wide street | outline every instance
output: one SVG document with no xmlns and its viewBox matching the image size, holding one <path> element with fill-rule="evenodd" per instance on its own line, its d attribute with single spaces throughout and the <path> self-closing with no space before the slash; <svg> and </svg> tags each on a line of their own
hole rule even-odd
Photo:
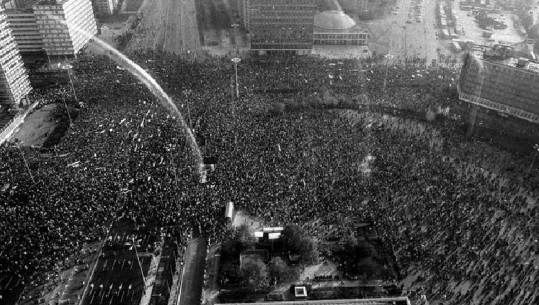
<svg viewBox="0 0 539 305">
<path fill-rule="evenodd" d="M 200 47 L 200 43 L 198 31 L 195 4 L 195 0 L 145 0 L 139 11 L 143 17 L 139 27 L 140 31 L 132 39 L 126 49 L 127 53 L 139 49 L 145 49 L 150 48 L 167 52 L 179 54 L 185 54 L 189 51 L 195 51 Z"/>
<path fill-rule="evenodd" d="M 436 38 L 436 17 L 435 13 L 436 1 L 420 0 L 414 1 L 417 5 L 422 6 L 421 13 L 416 16 L 413 5 L 413 0 L 399 0 L 397 3 L 397 9 L 385 18 L 366 23 L 373 37 L 371 45 L 372 50 L 384 54 L 389 54 L 389 58 L 396 60 L 402 60 L 413 57 L 426 58 L 429 65 L 433 59 L 438 59 L 437 48 L 443 44 Z"/>
</svg>

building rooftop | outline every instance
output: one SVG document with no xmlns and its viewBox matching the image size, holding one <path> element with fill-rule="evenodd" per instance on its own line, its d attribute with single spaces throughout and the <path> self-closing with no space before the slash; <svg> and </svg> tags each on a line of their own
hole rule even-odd
<svg viewBox="0 0 539 305">
<path fill-rule="evenodd" d="M 411 303 L 407 297 L 389 297 L 387 298 L 361 299 L 350 299 L 328 300 L 299 300 L 293 301 L 271 302 L 244 303 L 228 303 L 225 305 L 246 305 L 250 304 L 263 305 L 396 305 L 410 305 Z"/>
<path fill-rule="evenodd" d="M 325 11 L 314 16 L 314 27 L 319 28 L 325 30 L 345 30 L 353 28 L 357 25 L 355 21 L 349 16 L 344 13 L 345 12 L 334 10 Z"/>
</svg>

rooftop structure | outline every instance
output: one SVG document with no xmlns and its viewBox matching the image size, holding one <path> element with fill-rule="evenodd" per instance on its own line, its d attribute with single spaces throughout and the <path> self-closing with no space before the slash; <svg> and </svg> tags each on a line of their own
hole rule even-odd
<svg viewBox="0 0 539 305">
<path fill-rule="evenodd" d="M 457 85 L 459 96 L 461 100 L 503 113 L 536 123 L 539 123 L 539 73 L 532 70 L 539 69 L 539 65 L 526 61 L 517 63 L 517 66 L 513 66 L 494 61 L 482 60 L 471 54 L 467 54 L 465 58 Z"/>
<path fill-rule="evenodd" d="M 329 11 L 325 11 L 321 13 L 314 16 L 314 26 L 320 29 L 327 30 L 335 30 L 335 31 L 351 29 L 357 26 L 356 22 L 348 15 L 341 11 L 335 10 L 331 10 Z"/>
<path fill-rule="evenodd" d="M 226 305 L 289 305 L 410 305 L 411 303 L 407 297 L 393 297 L 389 298 L 385 298 L 363 299 L 349 299 L 327 300 L 298 300 L 294 301 L 274 302 L 268 302 L 246 303 L 227 303 Z M 217 304 L 220 305 L 225 305 L 223 304 Z"/>
<path fill-rule="evenodd" d="M 274 51 L 295 53 L 296 54 L 307 54 L 311 52 L 313 43 L 313 20 L 317 7 L 317 0 L 244 0 L 243 7 L 243 21 L 245 28 L 251 33 L 251 49 L 256 50 L 261 54 Z"/>
<path fill-rule="evenodd" d="M 315 45 L 358 45 L 362 46 L 367 45 L 369 36 L 368 32 L 359 27 L 355 21 L 352 18 L 341 11 L 331 10 L 333 11 L 326 11 L 314 16 L 314 24 L 313 41 Z"/>
<path fill-rule="evenodd" d="M 7 17 L 3 8 L 0 5 L 0 104 L 14 104 L 16 105 L 23 101 L 31 90 L 30 82 L 21 57 L 18 50 L 7 21 Z"/>
</svg>

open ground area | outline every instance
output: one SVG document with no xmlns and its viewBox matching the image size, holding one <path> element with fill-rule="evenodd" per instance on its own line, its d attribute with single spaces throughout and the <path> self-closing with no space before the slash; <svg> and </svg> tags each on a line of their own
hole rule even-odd
<svg viewBox="0 0 539 305">
<path fill-rule="evenodd" d="M 43 145 L 49 136 L 54 130 L 58 124 L 58 119 L 55 115 L 57 108 L 61 106 L 58 104 L 49 104 L 38 109 L 27 117 L 26 118 L 24 123 L 16 133 L 11 137 L 10 142 L 15 143 L 20 143 L 21 146 L 39 146 Z"/>
<path fill-rule="evenodd" d="M 136 12 L 140 8 L 142 4 L 145 0 L 123 0 L 125 4 L 122 8 L 123 11 L 128 12 Z M 157 0 L 146 0 L 149 1 L 155 2 Z"/>
<path fill-rule="evenodd" d="M 502 11 L 498 14 L 488 14 L 494 18 L 500 18 L 508 27 L 504 29 L 496 29 L 492 30 L 492 36 L 488 38 L 483 37 L 484 29 L 479 28 L 474 16 L 471 11 L 467 11 L 460 9 L 460 6 L 455 3 L 453 4 L 452 9 L 455 13 L 457 20 L 457 27 L 464 29 L 464 34 L 459 38 L 464 39 L 469 39 L 480 45 L 490 45 L 494 43 L 509 44 L 523 42 L 527 37 L 522 36 L 515 27 L 514 24 L 515 13 L 508 11 Z"/>
</svg>

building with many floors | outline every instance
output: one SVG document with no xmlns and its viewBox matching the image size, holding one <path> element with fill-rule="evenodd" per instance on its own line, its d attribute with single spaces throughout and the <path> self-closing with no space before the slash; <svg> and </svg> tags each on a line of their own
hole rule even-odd
<svg viewBox="0 0 539 305">
<path fill-rule="evenodd" d="M 119 1 L 117 0 L 93 0 L 95 9 L 96 9 L 96 14 L 103 15 L 112 15 L 118 7 Z"/>
<path fill-rule="evenodd" d="M 18 46 L 20 53 L 24 55 L 34 54 L 36 55 L 44 53 L 44 41 L 38 25 L 37 20 L 32 8 L 26 8 L 24 9 L 7 9 L 6 11 L 7 19 L 13 35 Z"/>
<path fill-rule="evenodd" d="M 524 59 L 517 59 L 513 58 L 503 61 L 479 58 L 472 54 L 467 54 L 464 59 L 457 86 L 460 99 L 473 105 L 495 111 L 506 116 L 511 116 L 534 123 L 539 123 L 539 101 L 537 97 L 539 96 L 539 63 L 534 62 Z M 475 121 L 475 116 L 478 108 L 474 108 L 470 115 L 470 121 Z"/>
<path fill-rule="evenodd" d="M 91 0 L 44 0 L 36 3 L 32 7 L 34 11 L 39 29 L 44 41 L 44 48 L 48 56 L 75 56 L 97 32 L 97 26 L 94 15 Z"/>
<path fill-rule="evenodd" d="M 297 54 L 308 54 L 312 51 L 313 43 L 313 18 L 316 13 L 318 5 L 318 0 L 244 0 L 240 4 L 243 24 L 246 30 L 250 32 L 251 45 L 251 49 L 261 54 L 276 52 L 281 52 Z"/>
<path fill-rule="evenodd" d="M 25 68 L 24 68 L 22 59 L 20 55 L 14 38 L 13 38 L 11 30 L 7 21 L 7 16 L 2 6 L 0 6 L 0 104 L 5 105 L 18 105 L 21 103 L 26 103 L 26 97 L 31 90 L 30 82 Z"/>
<path fill-rule="evenodd" d="M 9 0 L 3 4 L 7 8 L 6 12 L 9 24 L 20 51 L 23 55 L 45 53 L 51 57 L 75 56 L 97 32 L 97 26 L 94 15 L 91 0 Z"/>
</svg>

